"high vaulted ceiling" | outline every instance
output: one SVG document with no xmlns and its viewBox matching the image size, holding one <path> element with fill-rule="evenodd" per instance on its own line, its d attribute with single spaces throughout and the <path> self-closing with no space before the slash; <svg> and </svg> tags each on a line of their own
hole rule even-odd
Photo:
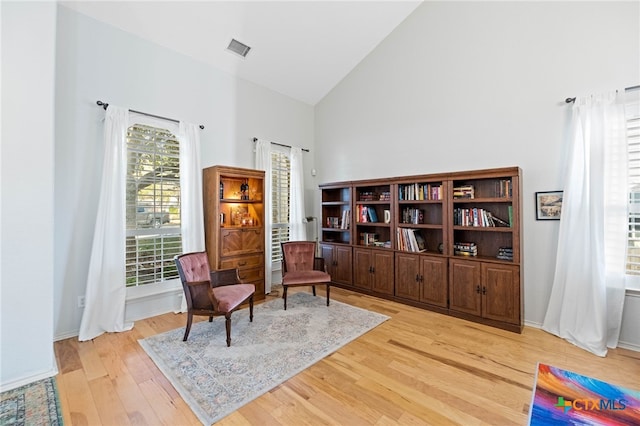
<svg viewBox="0 0 640 426">
<path fill-rule="evenodd" d="M 314 106 L 411 13 L 422 2 L 408 1 L 156 1 L 60 1 L 62 5 L 128 32 L 211 65 L 232 74 Z M 245 59 L 225 50 L 232 38 L 250 46 L 251 50 Z"/>
</svg>

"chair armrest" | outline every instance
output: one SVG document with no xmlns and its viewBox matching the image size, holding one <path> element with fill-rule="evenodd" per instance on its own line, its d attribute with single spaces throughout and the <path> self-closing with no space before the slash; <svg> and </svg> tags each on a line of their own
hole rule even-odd
<svg viewBox="0 0 640 426">
<path fill-rule="evenodd" d="M 192 282 L 186 282 L 186 285 L 191 287 L 194 286 L 205 285 L 210 286 L 210 282 L 208 281 L 194 281 Z"/>
<path fill-rule="evenodd" d="M 211 284 L 212 287 L 217 287 L 238 284 L 242 284 L 242 280 L 239 278 L 238 269 L 232 268 L 230 269 L 216 270 L 210 272 Z"/>
<path fill-rule="evenodd" d="M 317 270 L 327 272 L 326 266 L 324 260 L 324 258 L 320 257 L 315 257 L 314 260 L 314 268 L 312 269 Z"/>
</svg>

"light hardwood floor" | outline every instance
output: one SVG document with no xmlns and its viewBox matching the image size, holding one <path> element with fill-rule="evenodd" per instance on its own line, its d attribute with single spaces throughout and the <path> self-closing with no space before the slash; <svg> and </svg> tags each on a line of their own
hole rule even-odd
<svg viewBox="0 0 640 426">
<path fill-rule="evenodd" d="M 422 425 L 526 425 L 537 362 L 545 363 L 634 389 L 640 389 L 640 353 L 622 349 L 611 350 L 606 358 L 596 357 L 538 329 L 526 327 L 521 335 L 509 332 L 332 287 L 332 299 L 382 313 L 392 318 L 388 321 L 220 421 L 219 425 L 301 425 L 305 424 L 358 425 Z M 105 334 L 87 343 L 69 339 L 54 343 L 60 372 L 57 378 L 65 425 L 195 425 L 200 423 L 187 405 L 138 344 L 137 339 L 185 326 L 185 314 L 166 314 L 136 322 L 134 330 L 123 333 Z"/>
</svg>

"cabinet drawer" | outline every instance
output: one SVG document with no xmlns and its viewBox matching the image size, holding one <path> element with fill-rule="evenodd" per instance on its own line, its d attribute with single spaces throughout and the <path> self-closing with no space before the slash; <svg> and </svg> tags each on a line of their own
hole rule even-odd
<svg viewBox="0 0 640 426">
<path fill-rule="evenodd" d="M 222 259 L 220 261 L 220 269 L 225 269 L 234 268 L 243 269 L 254 268 L 263 266 L 264 262 L 264 255 L 252 255 L 250 256 L 237 257 Z"/>
<path fill-rule="evenodd" d="M 260 280 L 264 280 L 264 268 L 251 268 L 253 269 L 238 270 L 238 274 L 240 278 L 244 282 L 248 282 Z"/>
</svg>

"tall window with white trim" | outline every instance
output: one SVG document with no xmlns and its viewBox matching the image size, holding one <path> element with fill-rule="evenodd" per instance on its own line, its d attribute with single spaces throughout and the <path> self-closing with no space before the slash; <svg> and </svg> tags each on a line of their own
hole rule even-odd
<svg viewBox="0 0 640 426">
<path fill-rule="evenodd" d="M 291 165 L 289 156 L 285 151 L 274 150 L 271 154 L 272 198 L 272 262 L 278 266 L 282 260 L 281 243 L 289 240 L 289 205 L 290 177 Z"/>
<path fill-rule="evenodd" d="M 628 239 L 627 262 L 626 268 L 627 274 L 637 276 L 637 278 L 630 281 L 632 286 L 640 289 L 640 175 L 640 102 L 637 95 L 633 99 L 625 104 L 625 115 L 627 127 L 628 156 L 629 208 L 629 226 Z"/>
<path fill-rule="evenodd" d="M 156 283 L 179 277 L 173 259 L 175 255 L 181 253 L 182 247 L 181 239 L 179 145 L 177 138 L 168 130 L 141 124 L 134 124 L 128 128 L 127 135 L 126 209 L 126 287 Z"/>
</svg>

